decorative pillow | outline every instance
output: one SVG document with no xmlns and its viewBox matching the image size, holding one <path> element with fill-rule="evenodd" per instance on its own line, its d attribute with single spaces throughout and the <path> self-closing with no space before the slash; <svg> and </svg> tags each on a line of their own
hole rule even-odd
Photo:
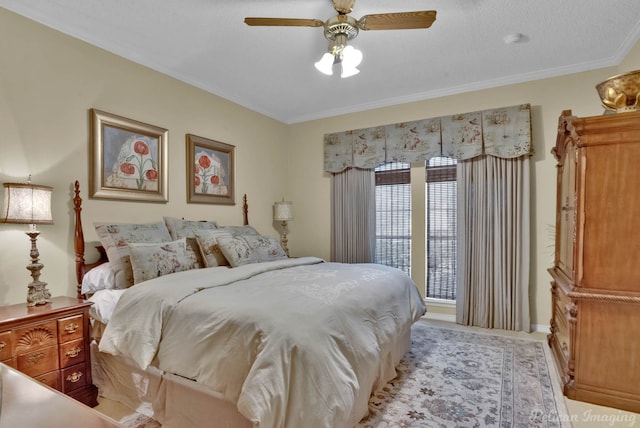
<svg viewBox="0 0 640 428">
<path fill-rule="evenodd" d="M 95 293 L 96 291 L 106 289 L 115 289 L 116 288 L 115 270 L 110 262 L 106 262 L 88 271 L 84 276 L 82 280 L 81 290 L 82 294 L 91 295 Z"/>
<path fill-rule="evenodd" d="M 133 243 L 129 244 L 130 255 L 134 281 L 135 284 L 157 277 L 177 272 L 198 268 L 189 257 L 187 250 L 186 237 L 175 241 L 155 244 L 141 243 Z"/>
<path fill-rule="evenodd" d="M 195 232 L 206 230 L 214 230 L 218 228 L 217 223 L 213 221 L 199 221 L 187 220 L 164 216 L 163 218 L 173 240 L 176 240 L 182 238 L 187 238 L 187 250 L 189 253 L 189 257 L 200 267 L 204 267 L 207 265 L 202 258 L 195 236 Z"/>
<path fill-rule="evenodd" d="M 229 263 L 220 249 L 217 240 L 220 237 L 226 237 L 230 238 L 234 236 L 228 232 L 219 229 L 217 230 L 205 230 L 196 232 L 196 239 L 201 256 L 205 267 L 229 266 Z"/>
<path fill-rule="evenodd" d="M 167 228 L 164 222 L 157 222 L 145 224 L 115 224 L 95 223 L 95 229 L 101 243 L 104 247 L 115 274 L 116 288 L 126 288 L 134 284 L 134 280 L 130 260 L 128 243 L 158 243 L 171 241 L 171 237 Z"/>
<path fill-rule="evenodd" d="M 288 257 L 277 240 L 273 236 L 251 235 L 240 236 L 222 237 L 216 238 L 220 249 L 232 267 L 235 267 L 251 263 L 262 262 L 283 259 Z"/>
<path fill-rule="evenodd" d="M 219 230 L 230 233 L 235 236 L 239 236 L 240 235 L 244 236 L 249 235 L 259 236 L 260 234 L 256 229 L 249 225 L 242 226 L 225 226 L 219 227 Z"/>
<path fill-rule="evenodd" d="M 217 229 L 219 225 L 214 221 L 199 221 L 187 220 L 170 217 L 163 217 L 170 234 L 174 240 L 184 238 L 195 237 L 195 232 L 203 230 L 208 230 Z"/>
</svg>

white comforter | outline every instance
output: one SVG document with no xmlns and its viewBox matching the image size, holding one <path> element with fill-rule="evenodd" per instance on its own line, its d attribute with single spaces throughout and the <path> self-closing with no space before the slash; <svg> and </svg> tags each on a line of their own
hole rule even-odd
<svg viewBox="0 0 640 428">
<path fill-rule="evenodd" d="M 258 427 L 309 428 L 318 427 L 329 428 L 352 427 L 367 413 L 367 403 L 371 392 L 395 376 L 395 367 L 408 347 L 402 339 L 424 312 L 422 300 L 412 280 L 401 271 L 380 265 L 324 263 L 321 259 L 308 257 L 253 264 L 232 269 L 224 268 L 201 269 L 173 274 L 142 283 L 128 289 L 119 300 L 99 346 L 101 351 L 131 358 L 143 369 L 152 363 L 162 370 L 193 379 L 212 388 L 237 405 L 239 412 Z"/>
</svg>

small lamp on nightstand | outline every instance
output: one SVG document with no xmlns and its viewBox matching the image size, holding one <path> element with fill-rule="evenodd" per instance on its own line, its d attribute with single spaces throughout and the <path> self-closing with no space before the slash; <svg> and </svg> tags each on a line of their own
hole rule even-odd
<svg viewBox="0 0 640 428">
<path fill-rule="evenodd" d="M 289 251 L 287 245 L 288 241 L 287 236 L 287 222 L 293 220 L 292 201 L 284 201 L 284 197 L 283 200 L 274 203 L 273 210 L 273 221 L 280 221 L 282 225 L 281 239 L 281 243 L 284 251 L 289 257 Z"/>
<path fill-rule="evenodd" d="M 46 286 L 48 284 L 39 280 L 40 274 L 43 264 L 39 262 L 39 253 L 35 242 L 40 232 L 36 229 L 36 224 L 53 224 L 51 206 L 52 187 L 32 184 L 30 175 L 27 183 L 4 183 L 4 206 L 0 223 L 29 224 L 29 229 L 26 233 L 31 241 L 31 249 L 30 253 L 31 261 L 27 268 L 31 273 L 33 280 L 28 286 L 27 305 L 32 306 L 45 304 L 51 301 L 51 295 Z"/>
</svg>

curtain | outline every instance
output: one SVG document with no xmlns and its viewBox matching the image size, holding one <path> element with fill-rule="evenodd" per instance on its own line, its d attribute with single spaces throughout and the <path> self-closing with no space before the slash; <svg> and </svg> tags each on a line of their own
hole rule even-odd
<svg viewBox="0 0 640 428">
<path fill-rule="evenodd" d="M 342 172 L 333 174 L 331 178 L 331 198 L 332 202 L 331 217 L 331 260 L 336 262 L 353 263 L 373 263 L 375 255 L 375 177 L 373 169 L 349 168 Z"/>
<path fill-rule="evenodd" d="M 531 139 L 531 108 L 529 103 L 507 107 L 460 114 L 333 133 L 324 135 L 324 171 L 335 174 L 350 168 L 374 168 L 385 162 L 418 162 L 441 156 L 457 159 L 468 159 L 485 154 L 505 158 L 512 158 L 532 154 Z"/>
<path fill-rule="evenodd" d="M 530 210 L 530 195 L 529 156 L 510 159 L 504 159 L 491 156 L 483 156 L 459 162 L 457 171 L 458 189 L 458 209 L 457 298 L 456 323 L 481 327 L 523 331 L 530 331 L 529 306 Z"/>
</svg>

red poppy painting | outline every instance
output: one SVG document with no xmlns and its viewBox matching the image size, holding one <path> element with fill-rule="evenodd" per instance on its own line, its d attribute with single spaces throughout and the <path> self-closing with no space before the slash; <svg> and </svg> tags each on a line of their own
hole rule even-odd
<svg viewBox="0 0 640 428">
<path fill-rule="evenodd" d="M 168 130 L 94 109 L 92 109 L 92 172 L 90 176 L 92 193 L 91 197 L 98 198 L 133 200 L 155 202 L 167 202 L 167 158 Z"/>
<path fill-rule="evenodd" d="M 234 146 L 194 135 L 186 134 L 187 150 L 187 203 L 234 204 Z"/>
</svg>

